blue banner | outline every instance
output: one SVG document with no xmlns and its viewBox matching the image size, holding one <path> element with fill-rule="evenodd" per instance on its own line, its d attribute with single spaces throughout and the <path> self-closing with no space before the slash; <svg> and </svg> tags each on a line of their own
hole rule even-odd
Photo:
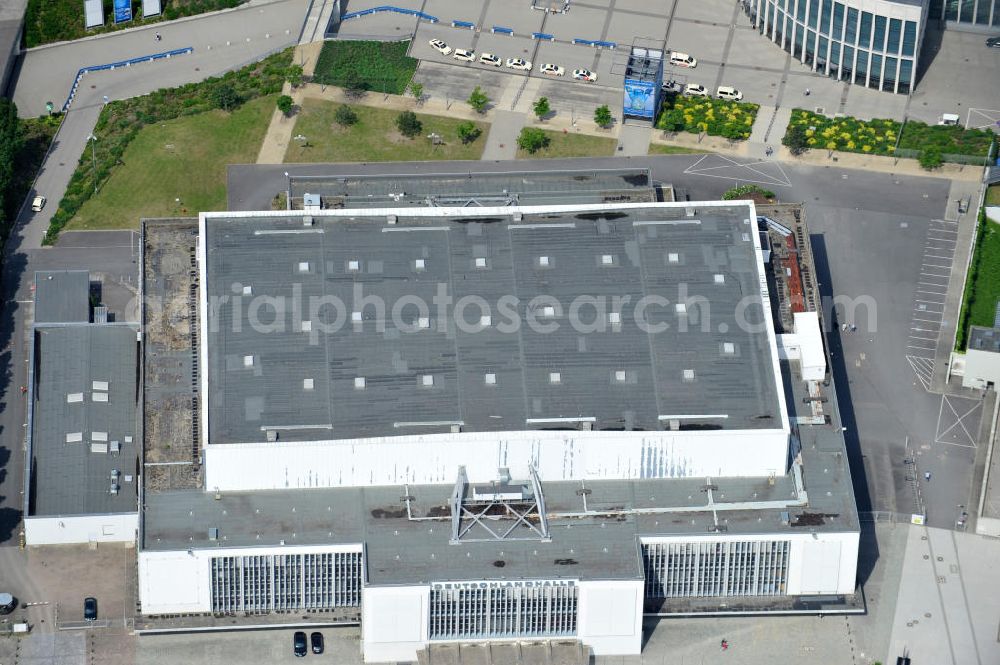
<svg viewBox="0 0 1000 665">
<path fill-rule="evenodd" d="M 626 79 L 624 83 L 624 106 L 623 111 L 625 115 L 651 119 L 655 116 L 656 107 L 656 84 L 652 82 Z"/>
<path fill-rule="evenodd" d="M 113 6 L 114 20 L 116 24 L 132 20 L 132 13 L 131 0 L 114 0 Z"/>
</svg>

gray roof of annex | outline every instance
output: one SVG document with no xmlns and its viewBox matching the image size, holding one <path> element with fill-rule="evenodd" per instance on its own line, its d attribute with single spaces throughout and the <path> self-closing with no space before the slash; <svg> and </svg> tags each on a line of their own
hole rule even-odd
<svg viewBox="0 0 1000 665">
<path fill-rule="evenodd" d="M 55 271 L 39 271 L 35 273 L 35 294 L 34 322 L 39 324 L 46 323 L 87 323 L 90 319 L 90 306 L 89 301 L 90 285 L 89 272 L 85 270 L 59 270 Z"/>
<path fill-rule="evenodd" d="M 510 431 L 565 426 L 566 421 L 589 419 L 593 429 L 665 430 L 673 416 L 707 416 L 680 421 L 681 426 L 743 429 L 783 427 L 767 312 L 758 305 L 740 309 L 743 298 L 760 296 L 761 281 L 748 205 L 664 204 L 616 209 L 533 213 L 531 209 L 340 211 L 338 216 L 304 215 L 206 215 L 203 289 L 208 305 L 206 343 L 209 443 L 264 441 L 267 430 L 277 430 L 283 440 L 345 439 L 445 432 L 457 424 L 464 431 Z M 440 308 L 442 291 L 455 303 L 479 299 L 489 307 Z M 676 303 L 688 298 L 685 312 Z"/>
<path fill-rule="evenodd" d="M 75 324 L 71 325 L 37 325 L 34 330 L 35 357 L 32 414 L 31 462 L 32 468 L 31 517 L 135 512 L 138 480 L 135 476 L 137 452 L 137 344 L 135 327 L 126 325 Z M 113 470 L 118 470 L 118 494 L 110 493 Z M 119 453 L 113 454 L 114 441 L 118 443 Z"/>
</svg>

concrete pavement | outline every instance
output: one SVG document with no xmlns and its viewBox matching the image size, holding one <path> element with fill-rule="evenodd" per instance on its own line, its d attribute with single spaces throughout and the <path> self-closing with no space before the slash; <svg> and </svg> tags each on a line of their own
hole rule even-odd
<svg viewBox="0 0 1000 665">
<path fill-rule="evenodd" d="M 178 48 L 194 47 L 193 54 L 115 70 L 84 75 L 74 108 L 101 100 L 103 95 L 118 99 L 145 94 L 160 88 L 171 87 L 217 75 L 298 42 L 310 0 L 277 0 L 269 3 L 255 3 L 237 8 L 74 41 L 40 47 L 26 51 L 14 88 L 14 99 L 23 118 L 45 113 L 45 102 L 52 101 L 58 109 L 66 99 L 79 68 L 115 62 Z M 158 31 L 162 38 L 158 43 L 154 37 Z"/>
<path fill-rule="evenodd" d="M 486 143 L 482 157 L 483 160 L 515 160 L 517 151 L 517 139 L 521 130 L 527 123 L 526 115 L 522 112 L 500 110 L 495 112 L 491 126 L 486 138 Z"/>
</svg>

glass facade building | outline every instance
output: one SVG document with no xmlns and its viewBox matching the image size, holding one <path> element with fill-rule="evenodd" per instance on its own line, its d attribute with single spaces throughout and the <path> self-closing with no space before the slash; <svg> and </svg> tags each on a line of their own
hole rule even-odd
<svg viewBox="0 0 1000 665">
<path fill-rule="evenodd" d="M 1000 0 L 931 0 L 930 5 L 929 17 L 933 20 L 941 20 L 951 23 L 959 24 L 958 27 L 973 26 L 984 28 L 1000 28 Z"/>
<path fill-rule="evenodd" d="M 813 70 L 836 79 L 885 91 L 906 94 L 912 90 L 925 20 L 926 3 L 914 0 L 748 0 L 743 3 L 754 27 L 762 34 Z"/>
</svg>

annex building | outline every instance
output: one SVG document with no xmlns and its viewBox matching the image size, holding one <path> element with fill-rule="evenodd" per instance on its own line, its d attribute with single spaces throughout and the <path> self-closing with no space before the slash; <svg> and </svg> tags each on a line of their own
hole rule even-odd
<svg viewBox="0 0 1000 665">
<path fill-rule="evenodd" d="M 832 385 L 802 378 L 798 359 L 817 355 L 805 329 L 780 349 L 757 215 L 752 202 L 665 203 L 637 193 L 632 180 L 633 202 L 554 202 L 453 206 L 387 193 L 397 205 L 353 205 L 345 181 L 289 198 L 308 210 L 202 213 L 198 220 L 148 220 L 143 227 L 145 456 L 139 554 L 139 633 L 192 627 L 293 624 L 360 620 L 364 658 L 371 662 L 410 661 L 439 644 L 571 641 L 597 655 L 640 653 L 643 616 L 753 612 L 854 612 L 859 527 Z M 485 201 L 490 184 L 476 183 L 473 196 Z M 820 395 L 828 416 L 815 416 Z"/>
</svg>

